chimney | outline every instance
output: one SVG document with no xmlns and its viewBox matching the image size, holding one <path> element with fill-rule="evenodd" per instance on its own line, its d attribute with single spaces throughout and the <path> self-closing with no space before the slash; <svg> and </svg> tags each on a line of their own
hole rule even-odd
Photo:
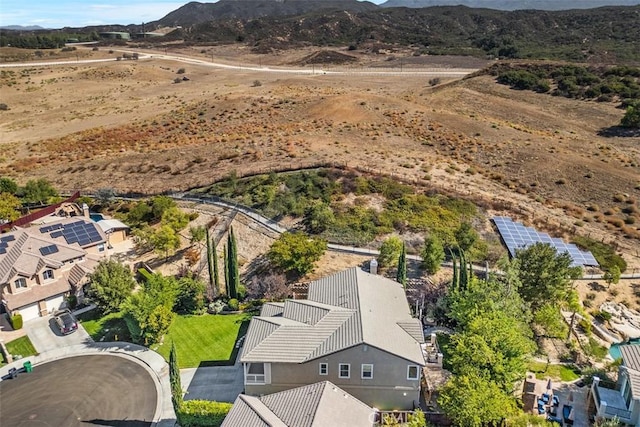
<svg viewBox="0 0 640 427">
<path fill-rule="evenodd" d="M 83 216 L 86 218 L 90 218 L 90 214 L 88 205 L 85 203 L 83 203 L 82 206 Z"/>
</svg>

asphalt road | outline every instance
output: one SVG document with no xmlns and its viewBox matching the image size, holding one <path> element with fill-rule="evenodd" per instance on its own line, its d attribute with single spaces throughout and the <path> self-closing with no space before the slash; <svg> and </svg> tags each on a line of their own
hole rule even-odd
<svg viewBox="0 0 640 427">
<path fill-rule="evenodd" d="M 42 426 L 61 427 L 91 426 L 137 427 L 150 426 L 155 413 L 157 397 L 155 384 L 146 370 L 136 363 L 121 357 L 104 355 L 89 355 L 64 359 L 36 366 L 32 373 L 20 373 L 16 378 L 0 382 L 0 425 L 16 427 Z"/>
</svg>

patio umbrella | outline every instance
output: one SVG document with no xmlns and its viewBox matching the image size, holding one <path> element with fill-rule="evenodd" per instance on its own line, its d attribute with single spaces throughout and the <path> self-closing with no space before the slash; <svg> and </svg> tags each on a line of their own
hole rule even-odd
<svg viewBox="0 0 640 427">
<path fill-rule="evenodd" d="M 546 388 L 548 394 L 553 394 L 553 385 L 551 379 L 548 379 L 547 385 Z"/>
<path fill-rule="evenodd" d="M 568 403 L 572 403 L 573 401 L 574 395 L 573 397 L 573 392 L 572 389 L 569 393 L 567 400 Z"/>
<path fill-rule="evenodd" d="M 574 421 L 574 414 L 575 416 L 574 411 L 575 411 L 573 407 L 572 408 L 568 416 L 568 419 L 572 421 Z"/>
</svg>

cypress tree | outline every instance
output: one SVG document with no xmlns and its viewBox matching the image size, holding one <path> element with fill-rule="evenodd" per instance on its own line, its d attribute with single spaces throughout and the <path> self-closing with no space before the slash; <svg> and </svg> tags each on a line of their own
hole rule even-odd
<svg viewBox="0 0 640 427">
<path fill-rule="evenodd" d="M 452 260 L 453 266 L 453 270 L 452 289 L 457 290 L 459 286 L 459 277 L 457 267 L 457 260 L 450 248 L 449 252 Z"/>
<path fill-rule="evenodd" d="M 228 244 L 227 248 L 228 252 L 227 258 L 228 272 L 228 277 L 229 281 L 228 286 L 229 294 L 227 295 L 231 298 L 237 298 L 237 290 L 239 286 L 239 271 L 238 266 L 237 245 L 232 226 L 228 235 Z"/>
<path fill-rule="evenodd" d="M 170 382 L 172 397 L 172 402 L 174 406 L 176 413 L 178 413 L 181 406 L 183 400 L 180 373 L 178 365 L 176 347 L 173 341 L 170 352 L 169 362 L 170 372 L 169 371 Z"/>
<path fill-rule="evenodd" d="M 212 288 L 214 284 L 214 273 L 213 258 L 212 243 L 210 237 L 209 226 L 205 227 L 206 233 L 207 255 L 207 259 L 209 278 L 209 283 Z"/>
<path fill-rule="evenodd" d="M 459 252 L 460 260 L 460 287 L 462 290 L 466 289 L 468 281 L 466 260 L 464 250 L 460 250 Z"/>
<path fill-rule="evenodd" d="M 223 249 L 223 255 L 224 271 L 225 289 L 225 293 L 228 297 L 229 295 L 229 268 L 228 263 L 229 265 L 228 256 L 228 250 L 226 245 Z"/>
<path fill-rule="evenodd" d="M 214 295 L 220 293 L 219 273 L 217 247 L 215 240 L 212 240 L 212 248 L 213 270 L 213 279 L 214 291 Z"/>
<path fill-rule="evenodd" d="M 406 290 L 407 273 L 406 256 L 406 247 L 403 242 L 402 250 L 398 260 L 397 281 L 402 284 Z"/>
</svg>

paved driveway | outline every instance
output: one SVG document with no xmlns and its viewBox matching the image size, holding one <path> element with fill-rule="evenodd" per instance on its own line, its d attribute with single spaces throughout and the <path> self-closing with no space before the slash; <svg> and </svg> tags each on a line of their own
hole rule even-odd
<svg viewBox="0 0 640 427">
<path fill-rule="evenodd" d="M 186 392 L 184 399 L 189 400 L 200 399 L 234 403 L 236 398 L 244 389 L 243 368 L 238 354 L 235 365 L 231 366 L 218 366 L 181 369 L 181 381 L 183 388 Z"/>
<path fill-rule="evenodd" d="M 88 426 L 147 427 L 153 421 L 158 396 L 153 378 L 145 368 L 138 363 L 119 356 L 107 355 L 88 355 L 68 358 L 42 364 L 36 365 L 32 373 L 21 373 L 14 379 L 0 381 L 0 425 L 18 427 L 37 426 L 80 427 Z"/>
<path fill-rule="evenodd" d="M 79 344 L 92 343 L 93 341 L 81 324 L 78 324 L 78 331 L 65 336 L 61 335 L 55 323 L 53 316 L 39 318 L 26 322 L 23 326 L 36 350 L 40 353 L 60 348 Z"/>
</svg>

